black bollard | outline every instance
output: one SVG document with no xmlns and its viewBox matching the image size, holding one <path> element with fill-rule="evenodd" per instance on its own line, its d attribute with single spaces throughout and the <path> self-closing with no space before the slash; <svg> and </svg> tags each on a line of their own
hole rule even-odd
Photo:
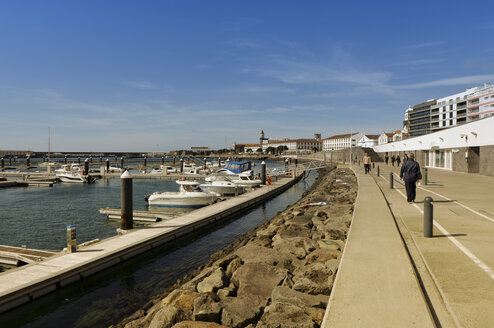
<svg viewBox="0 0 494 328">
<path fill-rule="evenodd" d="M 90 159 L 90 163 L 93 163 L 93 159 L 91 155 Z"/>
<path fill-rule="evenodd" d="M 266 165 L 264 161 L 261 164 L 261 177 L 262 185 L 266 185 Z"/>
<path fill-rule="evenodd" d="M 28 168 L 31 166 L 30 162 L 30 158 L 28 155 L 26 159 L 26 164 Z"/>
<path fill-rule="evenodd" d="M 9 164 L 12 164 L 12 157 L 9 157 Z"/>
<path fill-rule="evenodd" d="M 81 162 L 81 158 L 79 157 L 78 157 L 78 162 L 79 166 Z"/>
<path fill-rule="evenodd" d="M 123 170 L 124 166 L 124 158 L 122 155 L 121 160 L 121 167 Z"/>
<path fill-rule="evenodd" d="M 147 157 L 144 157 L 144 167 L 148 166 L 147 165 Z"/>
<path fill-rule="evenodd" d="M 1 168 L 4 169 L 4 159 L 2 156 L 1 161 Z"/>
<path fill-rule="evenodd" d="M 102 161 L 103 163 L 102 158 L 100 155 L 99 162 L 102 163 Z"/>
<path fill-rule="evenodd" d="M 379 178 L 380 174 L 380 168 L 378 165 L 377 170 L 377 175 Z"/>
<path fill-rule="evenodd" d="M 184 167 L 184 160 L 182 157 L 180 160 L 180 173 L 183 173 Z"/>
<path fill-rule="evenodd" d="M 173 160 L 173 165 L 177 164 L 176 163 L 176 158 L 174 155 Z"/>
<path fill-rule="evenodd" d="M 433 237 L 433 203 L 432 205 L 433 199 L 428 196 L 424 198 L 424 237 L 429 238 Z"/>
<path fill-rule="evenodd" d="M 372 163 L 372 168 L 375 168 L 375 163 Z"/>
<path fill-rule="evenodd" d="M 133 229 L 133 181 L 132 177 L 128 171 L 125 171 L 121 176 L 121 229 L 126 230 Z"/>
<path fill-rule="evenodd" d="M 393 172 L 390 172 L 390 182 L 389 180 L 390 189 L 393 189 L 394 180 L 394 176 Z"/>
<path fill-rule="evenodd" d="M 67 157 L 65 154 L 64 159 L 64 164 L 67 164 Z"/>
<path fill-rule="evenodd" d="M 109 173 L 110 171 L 110 163 L 109 159 L 106 159 L 106 163 L 105 161 L 106 165 L 106 173 Z"/>
<path fill-rule="evenodd" d="M 164 157 L 161 157 L 161 161 L 160 165 L 164 165 Z"/>
<path fill-rule="evenodd" d="M 218 157 L 218 167 L 221 167 L 221 159 L 222 158 Z"/>
<path fill-rule="evenodd" d="M 89 171 L 89 162 L 87 158 L 84 163 L 84 170 L 83 175 L 88 175 Z"/>
<path fill-rule="evenodd" d="M 207 159 L 206 158 L 202 159 L 204 160 L 204 169 L 208 168 L 207 167 Z"/>
</svg>

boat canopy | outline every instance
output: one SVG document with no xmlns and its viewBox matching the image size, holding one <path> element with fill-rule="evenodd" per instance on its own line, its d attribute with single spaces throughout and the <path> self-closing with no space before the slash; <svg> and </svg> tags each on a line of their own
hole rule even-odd
<svg viewBox="0 0 494 328">
<path fill-rule="evenodd" d="M 227 162 L 227 164 L 225 168 L 232 172 L 237 174 L 251 169 L 252 166 L 251 161 L 247 161 L 245 162 Z"/>
</svg>

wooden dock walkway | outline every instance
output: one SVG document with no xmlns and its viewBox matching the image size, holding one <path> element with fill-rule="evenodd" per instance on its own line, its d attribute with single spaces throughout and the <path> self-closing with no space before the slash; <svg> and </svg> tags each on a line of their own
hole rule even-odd
<svg viewBox="0 0 494 328">
<path fill-rule="evenodd" d="M 12 265 L 16 266 L 20 266 L 25 264 L 36 263 L 46 260 L 48 258 L 60 253 L 59 251 L 54 251 L 33 249 L 3 245 L 0 245 L 0 263 Z"/>
</svg>

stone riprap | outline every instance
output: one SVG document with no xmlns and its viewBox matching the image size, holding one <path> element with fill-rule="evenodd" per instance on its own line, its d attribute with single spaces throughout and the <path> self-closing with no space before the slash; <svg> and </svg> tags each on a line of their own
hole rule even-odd
<svg viewBox="0 0 494 328">
<path fill-rule="evenodd" d="M 156 297 L 145 306 L 115 326 L 128 328 L 147 327 L 179 327 L 319 327 L 322 321 L 351 221 L 357 190 L 356 178 L 349 169 L 326 169 L 320 171 L 319 176 L 310 190 L 305 193 L 299 201 L 222 250 L 212 255 L 209 262 L 178 282 L 164 294 Z"/>
</svg>

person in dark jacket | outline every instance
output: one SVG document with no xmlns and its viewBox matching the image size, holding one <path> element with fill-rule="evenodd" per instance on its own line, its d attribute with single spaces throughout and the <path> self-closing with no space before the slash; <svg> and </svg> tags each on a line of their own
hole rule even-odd
<svg viewBox="0 0 494 328">
<path fill-rule="evenodd" d="M 407 200 L 410 204 L 415 201 L 416 193 L 416 182 L 419 182 L 422 178 L 421 170 L 419 163 L 414 160 L 414 154 L 410 153 L 408 160 L 404 162 L 403 166 L 401 167 L 400 174 L 400 179 L 404 180 L 407 196 Z"/>
<path fill-rule="evenodd" d="M 397 158 L 395 159 L 397 163 L 398 168 L 400 165 L 401 159 L 399 155 L 395 157 Z"/>
</svg>

